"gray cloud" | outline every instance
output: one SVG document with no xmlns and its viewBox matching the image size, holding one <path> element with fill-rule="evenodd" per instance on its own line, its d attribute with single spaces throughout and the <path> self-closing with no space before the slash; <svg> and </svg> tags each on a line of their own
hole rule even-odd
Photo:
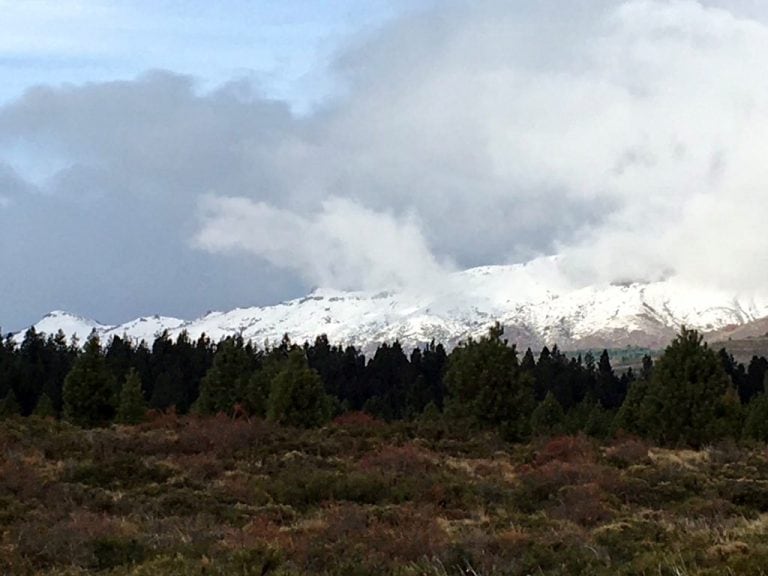
<svg viewBox="0 0 768 576">
<path fill-rule="evenodd" d="M 746 0 L 515 2 L 449 2 L 396 21 L 341 53 L 334 66 L 343 94 L 308 117 L 295 118 L 285 103 L 265 100 L 249 82 L 234 82 L 208 93 L 199 93 L 191 78 L 156 71 L 132 81 L 33 90 L 0 110 L 0 143 L 14 153 L 0 159 L 0 196 L 14 198 L 0 213 L 4 236 L 0 264 L 13 280 L 0 317 L 21 323 L 47 308 L 64 307 L 111 321 L 150 311 L 194 316 L 206 308 L 263 303 L 298 294 L 316 283 L 349 288 L 421 282 L 450 262 L 459 267 L 524 260 L 540 254 L 563 253 L 565 270 L 577 283 L 678 276 L 752 290 L 768 282 L 767 260 L 768 176 L 762 156 L 768 132 L 768 87 L 761 56 L 768 48 L 767 9 Z"/>
</svg>

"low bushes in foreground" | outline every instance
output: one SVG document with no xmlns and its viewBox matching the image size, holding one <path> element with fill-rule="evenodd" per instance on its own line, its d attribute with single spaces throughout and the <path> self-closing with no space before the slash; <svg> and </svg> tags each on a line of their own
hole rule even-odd
<svg viewBox="0 0 768 576">
<path fill-rule="evenodd" d="M 297 575 L 301 574 L 482 575 L 763 574 L 768 562 L 768 503 L 765 496 L 768 453 L 764 445 L 728 444 L 708 446 L 696 451 L 660 448 L 629 436 L 603 443 L 585 436 L 559 436 L 511 445 L 489 431 L 472 435 L 446 427 L 439 435 L 421 423 L 385 423 L 363 416 L 345 417 L 314 431 L 288 428 L 266 422 L 170 415 L 139 425 L 83 430 L 45 418 L 13 418 L 0 423 L 0 573 L 58 575 Z"/>
</svg>

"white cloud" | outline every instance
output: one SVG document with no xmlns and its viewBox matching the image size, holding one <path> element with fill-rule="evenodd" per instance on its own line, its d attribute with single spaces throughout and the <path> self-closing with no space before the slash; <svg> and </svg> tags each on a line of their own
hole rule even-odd
<svg viewBox="0 0 768 576">
<path fill-rule="evenodd" d="M 399 219 L 390 214 L 374 212 L 348 200 L 336 198 L 325 200 L 320 211 L 312 215 L 304 216 L 244 198 L 208 198 L 203 201 L 203 226 L 195 241 L 203 249 L 215 251 L 241 249 L 265 259 L 276 267 L 292 269 L 312 284 L 343 289 L 408 287 L 427 286 L 441 277 L 443 269 L 435 260 L 422 237 L 417 223 L 410 218 Z"/>
</svg>

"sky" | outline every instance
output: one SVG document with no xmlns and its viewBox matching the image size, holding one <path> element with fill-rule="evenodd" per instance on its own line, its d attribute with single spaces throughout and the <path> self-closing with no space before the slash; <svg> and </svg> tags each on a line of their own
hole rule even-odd
<svg viewBox="0 0 768 576">
<path fill-rule="evenodd" d="M 429 288 L 453 270 L 479 265 L 515 263 L 554 254 L 573 287 L 602 282 L 651 281 L 672 276 L 737 292 L 764 291 L 768 285 L 768 83 L 764 56 L 768 51 L 768 6 L 753 0 L 442 0 L 224 1 L 220 2 L 0 0 L 0 325 L 5 331 L 24 328 L 52 309 L 62 309 L 110 324 L 153 313 L 193 319 L 209 310 L 277 303 L 320 287 L 346 289 Z"/>
</svg>

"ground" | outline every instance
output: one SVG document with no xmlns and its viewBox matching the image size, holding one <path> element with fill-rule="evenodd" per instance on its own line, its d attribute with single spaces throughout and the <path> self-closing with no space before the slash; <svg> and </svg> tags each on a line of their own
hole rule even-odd
<svg viewBox="0 0 768 576">
<path fill-rule="evenodd" d="M 768 452 L 764 445 L 723 444 L 698 451 L 661 449 L 630 437 L 602 442 L 583 437 L 559 437 L 509 445 L 493 435 L 432 419 L 418 423 L 383 424 L 363 415 L 348 415 L 323 429 L 303 431 L 278 427 L 264 422 L 165 415 L 139 426 L 83 430 L 47 419 L 13 419 L 0 423 L 0 574 L 77 575 L 95 573 L 115 575 L 317 574 L 478 575 L 762 574 L 768 563 Z"/>
</svg>

